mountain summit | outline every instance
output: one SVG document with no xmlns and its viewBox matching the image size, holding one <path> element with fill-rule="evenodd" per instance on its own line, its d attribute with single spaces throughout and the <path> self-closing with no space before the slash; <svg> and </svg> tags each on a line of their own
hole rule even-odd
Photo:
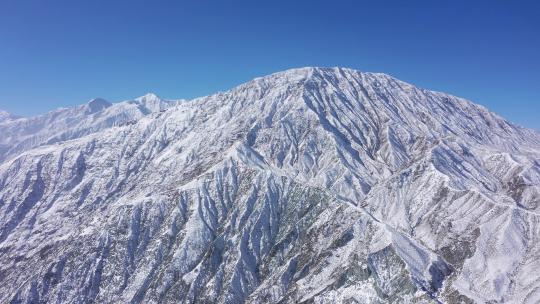
<svg viewBox="0 0 540 304">
<path fill-rule="evenodd" d="M 537 303 L 540 299 L 540 242 L 540 133 L 514 125 L 475 103 L 450 95 L 421 89 L 383 74 L 365 73 L 343 68 L 299 68 L 255 79 L 228 91 L 184 102 L 164 101 L 153 95 L 107 106 L 90 113 L 77 107 L 1 124 L 0 166 L 0 302 L 121 303 L 473 303 Z"/>
<path fill-rule="evenodd" d="M 10 113 L 6 111 L 4 111 L 0 109 L 0 122 L 4 120 L 10 119 L 14 119 L 19 118 L 19 117 Z"/>
</svg>

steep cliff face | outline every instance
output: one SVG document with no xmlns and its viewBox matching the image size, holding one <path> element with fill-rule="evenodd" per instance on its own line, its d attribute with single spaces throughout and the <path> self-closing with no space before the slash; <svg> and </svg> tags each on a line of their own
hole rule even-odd
<svg viewBox="0 0 540 304">
<path fill-rule="evenodd" d="M 282 72 L 248 82 L 230 91 L 144 111 L 144 115 L 130 116 L 129 124 L 114 122 L 124 111 L 95 128 L 96 114 L 66 127 L 68 135 L 54 141 L 32 140 L 33 145 L 23 145 L 13 136 L 20 150 L 0 163 L 0 302 L 103 303 L 291 303 L 302 302 L 325 303 L 396 303 L 476 302 L 537 303 L 540 299 L 540 277 L 535 270 L 540 266 L 540 134 L 514 125 L 479 106 L 454 96 L 423 90 L 385 75 L 335 68 L 304 68 Z M 121 104 L 106 104 L 95 113 L 101 113 Z"/>
</svg>

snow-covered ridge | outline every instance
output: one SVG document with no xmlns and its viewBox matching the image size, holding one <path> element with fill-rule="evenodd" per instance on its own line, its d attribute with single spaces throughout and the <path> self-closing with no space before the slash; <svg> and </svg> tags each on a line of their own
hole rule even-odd
<svg viewBox="0 0 540 304">
<path fill-rule="evenodd" d="M 162 111 L 178 103 L 178 100 L 164 100 L 154 94 L 150 93 L 135 99 L 112 104 L 101 98 L 96 98 L 82 105 L 70 108 L 62 108 L 34 117 L 5 120 L 0 119 L 0 161 L 17 155 L 26 150 L 44 145 L 55 144 L 68 140 L 74 139 L 115 126 L 134 122 L 149 114 Z"/>
<path fill-rule="evenodd" d="M 540 299 L 540 279 L 535 270 L 540 266 L 540 137 L 537 132 L 516 126 L 480 106 L 454 96 L 418 88 L 386 75 L 336 68 L 299 68 L 255 79 L 229 91 L 165 106 L 153 94 L 114 105 L 98 99 L 82 106 L 26 119 L 24 142 L 13 136 L 17 149 L 8 146 L 5 160 L 0 161 L 0 302 L 121 303 L 325 303 L 348 302 L 389 303 L 537 303 Z"/>
<path fill-rule="evenodd" d="M 19 118 L 19 117 L 6 111 L 0 110 L 0 122 L 6 120 L 10 120 Z"/>
</svg>

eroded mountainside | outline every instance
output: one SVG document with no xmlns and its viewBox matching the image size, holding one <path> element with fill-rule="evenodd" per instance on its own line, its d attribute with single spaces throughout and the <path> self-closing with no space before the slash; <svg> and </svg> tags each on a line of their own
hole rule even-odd
<svg viewBox="0 0 540 304">
<path fill-rule="evenodd" d="M 286 71 L 254 80 L 229 91 L 189 101 L 170 103 L 150 95 L 154 109 L 136 102 L 113 104 L 100 100 L 75 108 L 30 119 L 0 118 L 0 303 L 439 303 L 539 303 L 540 294 L 540 134 L 514 125 L 479 106 L 455 96 L 420 89 L 383 74 L 364 73 L 342 68 L 305 68 Z"/>
</svg>

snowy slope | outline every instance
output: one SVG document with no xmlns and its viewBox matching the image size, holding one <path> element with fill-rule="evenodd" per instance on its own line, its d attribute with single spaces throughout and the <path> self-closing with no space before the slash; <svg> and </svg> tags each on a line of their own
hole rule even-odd
<svg viewBox="0 0 540 304">
<path fill-rule="evenodd" d="M 468 101 L 450 95 L 420 89 L 383 74 L 364 73 L 342 68 L 300 68 L 262 77 L 222 93 L 164 107 L 158 102 L 133 116 L 127 108 L 154 99 L 149 97 L 121 104 L 97 103 L 97 113 L 89 104 L 24 120 L 28 130 L 0 140 L 10 147 L 0 167 L 0 302 L 111 303 L 294 303 L 299 302 L 328 303 L 342 302 L 379 303 L 537 303 L 540 299 L 540 277 L 535 270 L 540 266 L 540 135 L 535 131 L 521 128 Z"/>
</svg>

